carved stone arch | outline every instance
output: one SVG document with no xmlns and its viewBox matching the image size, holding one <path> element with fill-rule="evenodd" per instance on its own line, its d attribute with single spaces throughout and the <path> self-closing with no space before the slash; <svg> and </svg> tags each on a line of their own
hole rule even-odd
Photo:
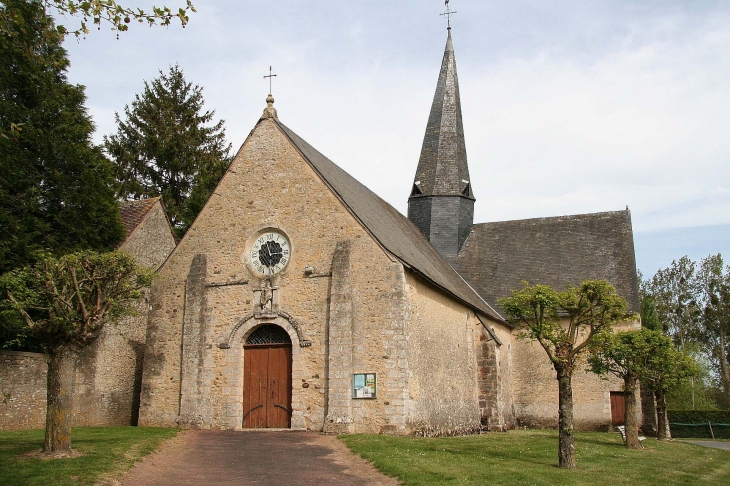
<svg viewBox="0 0 730 486">
<path fill-rule="evenodd" d="M 219 344 L 219 348 L 224 349 L 229 349 L 234 341 L 243 340 L 256 328 L 264 324 L 274 324 L 279 325 L 289 333 L 292 342 L 297 341 L 300 347 L 307 347 L 312 345 L 311 341 L 305 338 L 301 325 L 291 316 L 287 312 L 278 311 L 264 316 L 254 313 L 248 315 L 243 318 L 233 327 L 225 341 Z M 282 325 L 280 321 L 283 318 L 289 326 Z"/>
</svg>

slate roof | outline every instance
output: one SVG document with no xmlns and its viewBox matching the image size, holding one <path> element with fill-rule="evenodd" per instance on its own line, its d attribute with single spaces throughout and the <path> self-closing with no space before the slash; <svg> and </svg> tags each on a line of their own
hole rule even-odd
<svg viewBox="0 0 730 486">
<path fill-rule="evenodd" d="M 125 238 L 129 237 L 136 228 L 145 218 L 154 205 L 161 197 L 154 197 L 154 198 L 130 201 L 123 201 L 120 205 L 120 209 L 122 222 L 126 232 Z"/>
<path fill-rule="evenodd" d="M 504 323 L 503 318 L 478 295 L 471 287 L 443 258 L 414 224 L 394 208 L 323 155 L 275 118 L 271 118 L 332 190 L 379 243 L 407 267 L 431 283 L 440 288 L 484 315 Z"/>
<path fill-rule="evenodd" d="M 640 306 L 630 211 L 621 211 L 477 224 L 473 228 L 456 260 L 451 264 L 487 301 L 496 303 L 498 298 L 510 296 L 512 291 L 521 288 L 521 281 L 527 281 L 531 284 L 546 284 L 556 288 L 563 288 L 569 283 L 576 285 L 587 279 L 607 279 L 627 301 L 631 312 L 639 312 Z"/>
<path fill-rule="evenodd" d="M 424 138 L 418 166 L 411 196 L 416 197 L 435 195 L 452 196 L 465 196 L 473 199 L 468 169 L 457 72 L 453 45 L 449 29 L 441 68 Z M 416 185 L 420 191 L 415 190 Z"/>
</svg>

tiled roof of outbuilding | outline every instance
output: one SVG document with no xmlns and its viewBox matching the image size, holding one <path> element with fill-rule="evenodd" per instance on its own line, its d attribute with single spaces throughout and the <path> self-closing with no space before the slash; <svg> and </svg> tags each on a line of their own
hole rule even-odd
<svg viewBox="0 0 730 486">
<path fill-rule="evenodd" d="M 631 312 L 638 312 L 640 306 L 630 211 L 619 211 L 479 224 L 475 224 L 453 265 L 488 302 L 496 302 L 498 298 L 510 296 L 512 290 L 520 290 L 522 280 L 534 284 L 546 284 L 560 290 L 570 283 L 576 285 L 587 279 L 604 279 L 610 282 L 627 301 Z"/>
<path fill-rule="evenodd" d="M 126 233 L 125 238 L 130 236 L 131 234 L 144 219 L 157 201 L 160 200 L 160 197 L 153 197 L 155 198 L 129 201 L 123 201 L 120 205 L 121 217 Z"/>
<path fill-rule="evenodd" d="M 424 278 L 484 315 L 502 322 L 502 317 L 484 301 L 470 285 L 450 266 L 412 222 L 350 175 L 324 156 L 291 130 L 276 119 L 271 118 L 353 214 L 379 243 L 407 267 Z"/>
</svg>

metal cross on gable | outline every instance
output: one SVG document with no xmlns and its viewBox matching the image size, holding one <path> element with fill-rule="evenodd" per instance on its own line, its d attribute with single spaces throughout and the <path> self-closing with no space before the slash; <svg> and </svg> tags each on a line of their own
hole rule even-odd
<svg viewBox="0 0 730 486">
<path fill-rule="evenodd" d="M 445 2 L 446 12 L 439 14 L 446 17 L 447 19 L 447 27 L 449 30 L 451 29 L 450 24 L 450 18 L 457 12 L 455 11 L 450 10 L 449 1 L 450 0 L 445 0 Z"/>
<path fill-rule="evenodd" d="M 270 74 L 268 75 L 263 76 L 265 80 L 268 77 L 270 84 L 269 94 L 271 94 L 272 90 L 272 83 L 271 85 L 272 78 L 277 76 L 277 74 L 272 74 L 272 67 L 270 66 L 269 70 Z"/>
</svg>

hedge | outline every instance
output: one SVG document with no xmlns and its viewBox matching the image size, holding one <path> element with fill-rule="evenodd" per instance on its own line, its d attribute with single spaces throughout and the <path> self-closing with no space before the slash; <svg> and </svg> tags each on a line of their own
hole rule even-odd
<svg viewBox="0 0 730 486">
<path fill-rule="evenodd" d="M 715 423 L 730 423 L 730 410 L 667 410 L 669 423 L 675 422 L 682 423 L 697 424 L 710 422 Z"/>
<path fill-rule="evenodd" d="M 672 437 L 677 438 L 707 438 L 730 439 L 730 410 L 669 410 L 668 415 Z"/>
</svg>

